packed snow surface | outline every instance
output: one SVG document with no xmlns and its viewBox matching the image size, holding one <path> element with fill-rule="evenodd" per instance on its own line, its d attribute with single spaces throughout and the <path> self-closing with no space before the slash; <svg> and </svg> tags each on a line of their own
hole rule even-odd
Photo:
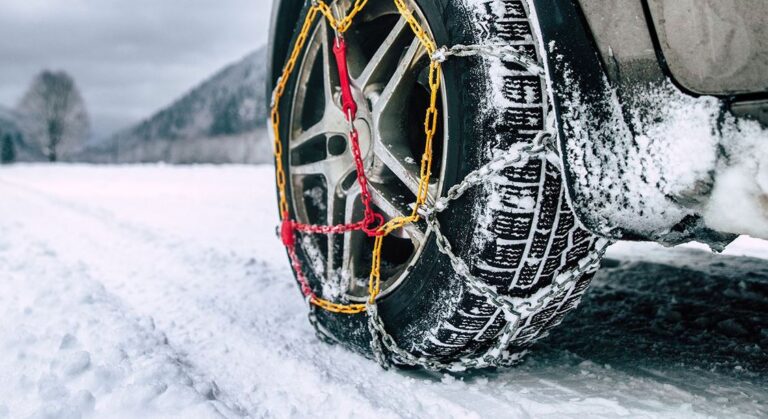
<svg viewBox="0 0 768 419">
<path fill-rule="evenodd" d="M 752 239 L 739 239 L 725 254 L 718 257 L 696 248 L 664 249 L 655 245 L 622 243 L 614 246 L 581 306 L 516 369 L 453 375 L 381 370 L 374 362 L 317 340 L 306 320 L 306 311 L 275 233 L 276 211 L 271 167 L 63 166 L 16 166 L 0 170 L 0 417 L 350 417 L 767 417 L 768 408 L 768 244 Z"/>
</svg>

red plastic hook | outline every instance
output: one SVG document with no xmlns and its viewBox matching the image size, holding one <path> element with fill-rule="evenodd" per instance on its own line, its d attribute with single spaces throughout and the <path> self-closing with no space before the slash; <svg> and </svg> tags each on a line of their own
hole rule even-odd
<svg viewBox="0 0 768 419">
<path fill-rule="evenodd" d="M 349 119 L 350 122 L 354 120 L 357 110 L 357 106 L 352 96 L 350 80 L 348 72 L 347 59 L 347 49 L 346 44 L 343 38 L 339 36 L 335 38 L 333 50 L 336 60 L 341 89 L 342 110 Z"/>
</svg>

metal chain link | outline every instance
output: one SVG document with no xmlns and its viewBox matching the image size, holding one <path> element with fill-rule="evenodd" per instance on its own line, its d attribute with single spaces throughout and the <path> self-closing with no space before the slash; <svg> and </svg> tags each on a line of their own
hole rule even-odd
<svg viewBox="0 0 768 419">
<path fill-rule="evenodd" d="M 508 348 L 524 321 L 558 296 L 569 291 L 582 275 L 598 270 L 600 260 L 611 241 L 600 238 L 595 241 L 593 250 L 578 262 L 576 267 L 556 276 L 550 284 L 534 296 L 523 299 L 501 295 L 494 288 L 472 274 L 468 265 L 454 253 L 450 242 L 441 230 L 437 214 L 447 209 L 449 204 L 462 196 L 471 188 L 486 182 L 506 168 L 523 163 L 533 158 L 539 158 L 546 154 L 548 148 L 553 148 L 552 141 L 555 135 L 545 130 L 538 133 L 532 142 L 512 149 L 493 158 L 490 162 L 471 172 L 459 183 L 450 188 L 444 196 L 437 199 L 431 207 L 417 205 L 416 211 L 426 219 L 430 231 L 434 233 L 439 251 L 447 256 L 455 272 L 464 279 L 469 291 L 486 298 L 489 304 L 504 312 L 506 323 L 499 334 L 496 343 L 479 356 L 462 357 L 452 363 L 445 363 L 414 354 L 399 347 L 396 341 L 387 331 L 377 309 L 376 301 L 369 301 L 366 311 L 368 315 L 368 327 L 371 334 L 371 348 L 375 359 L 386 369 L 392 362 L 402 364 L 418 366 L 431 370 L 463 371 L 472 368 L 482 368 L 494 366 L 509 366 L 521 361 L 526 352 L 510 353 Z M 519 64 L 535 75 L 544 75 L 544 70 L 538 63 L 522 55 L 514 46 L 491 44 L 457 45 L 436 49 L 431 55 L 431 61 L 441 63 L 451 56 L 461 57 L 484 55 L 496 57 Z M 391 353 L 389 357 L 384 348 Z"/>
<path fill-rule="evenodd" d="M 549 131 L 540 131 L 531 143 L 513 148 L 492 158 L 488 163 L 466 175 L 464 179 L 459 183 L 453 186 L 447 191 L 445 196 L 441 197 L 435 201 L 431 208 L 422 207 L 419 212 L 426 217 L 431 213 L 436 212 L 441 212 L 445 210 L 450 201 L 456 200 L 464 194 L 467 190 L 488 180 L 505 169 L 526 160 L 532 156 L 540 155 L 550 148 L 554 137 Z"/>
<path fill-rule="evenodd" d="M 429 370 L 458 372 L 470 369 L 493 367 L 507 367 L 515 364 L 523 358 L 526 352 L 512 353 L 507 351 L 509 346 L 525 317 L 517 315 L 512 319 L 507 318 L 507 322 L 501 332 L 495 344 L 480 355 L 462 357 L 452 363 L 444 363 L 422 356 L 417 356 L 399 347 L 394 339 L 386 330 L 383 322 L 376 309 L 374 303 L 367 308 L 369 329 L 372 333 L 371 347 L 374 355 L 374 359 L 386 368 L 390 365 L 390 361 L 386 353 L 382 350 L 382 346 L 388 350 L 396 362 L 400 364 L 424 367 Z M 611 242 L 599 238 L 595 251 L 583 259 L 576 268 L 559 275 L 549 287 L 548 291 L 537 298 L 537 304 L 525 302 L 524 305 L 532 305 L 531 309 L 525 311 L 533 313 L 559 295 L 568 291 L 583 274 L 590 273 L 599 268 L 599 262 L 607 246 Z M 491 304 L 504 310 L 509 302 L 506 297 L 498 295 L 494 290 L 486 294 L 480 294 L 486 297 Z M 473 280 L 469 277 L 465 277 L 471 290 Z"/>
<path fill-rule="evenodd" d="M 531 143 L 514 148 L 494 158 L 487 164 L 468 174 L 462 182 L 454 186 L 430 208 L 426 208 L 427 182 L 430 176 L 431 158 L 431 141 L 437 126 L 436 96 L 440 78 L 440 64 L 450 56 L 465 57 L 477 55 L 491 56 L 520 65 L 533 75 L 544 75 L 544 69 L 535 61 L 527 57 L 515 46 L 496 44 L 459 45 L 437 48 L 402 0 L 394 0 L 397 7 L 431 57 L 429 78 L 431 91 L 430 104 L 425 120 L 427 143 L 421 167 L 421 179 L 417 201 L 412 216 L 393 220 L 381 227 L 385 234 L 423 216 L 427 221 L 429 228 L 435 235 L 438 249 L 448 257 L 455 272 L 465 279 L 469 291 L 485 297 L 490 304 L 503 311 L 507 321 L 494 344 L 479 356 L 463 357 L 451 363 L 444 363 L 413 354 L 399 347 L 394 339 L 387 331 L 379 314 L 375 298 L 378 293 L 378 267 L 372 268 L 371 297 L 364 308 L 368 316 L 368 327 L 371 337 L 370 347 L 375 360 L 386 369 L 393 363 L 420 366 L 430 370 L 462 371 L 471 368 L 512 365 L 520 360 L 525 353 L 509 353 L 508 348 L 525 319 L 555 298 L 570 289 L 583 274 L 596 270 L 609 241 L 598 239 L 592 252 L 580 260 L 575 268 L 560 274 L 546 287 L 531 298 L 523 299 L 500 295 L 496 289 L 473 275 L 465 262 L 454 253 L 451 244 L 440 229 L 437 214 L 445 210 L 451 202 L 457 200 L 471 188 L 485 182 L 506 168 L 545 154 L 553 136 L 549 131 L 541 131 Z M 344 18 L 337 18 L 324 1 L 312 0 L 310 10 L 303 23 L 301 31 L 271 98 L 271 119 L 276 160 L 276 174 L 280 195 L 281 218 L 288 217 L 288 207 L 285 194 L 285 174 L 281 164 L 282 147 L 278 129 L 280 120 L 277 108 L 286 85 L 287 75 L 291 73 L 309 32 L 310 26 L 318 13 L 324 15 L 335 31 L 340 35 L 348 30 L 354 17 L 363 9 L 368 0 L 356 0 L 351 10 Z M 319 323 L 313 305 L 310 303 L 309 320 L 321 340 L 331 343 L 340 342 Z M 329 303 L 332 307 L 320 307 L 334 311 L 342 305 Z M 375 239 L 380 249 L 381 236 Z M 360 308 L 350 312 L 358 312 L 364 309 Z"/>
<path fill-rule="evenodd" d="M 518 49 L 514 45 L 498 44 L 474 44 L 470 45 L 456 44 L 451 47 L 443 46 L 437 49 L 431 55 L 431 59 L 441 63 L 451 56 L 460 57 L 466 57 L 479 55 L 496 57 L 504 61 L 513 62 L 524 67 L 529 72 L 533 75 L 544 75 L 544 69 L 538 62 L 527 57 Z"/>
<path fill-rule="evenodd" d="M 437 361 L 424 356 L 419 356 L 399 347 L 395 339 L 387 332 L 375 301 L 368 301 L 365 311 L 368 316 L 368 329 L 371 336 L 370 347 L 374 360 L 387 370 L 392 364 L 419 366 L 428 370 L 456 372 L 479 368 L 511 366 L 521 361 L 526 352 L 510 353 L 508 348 L 525 320 L 558 296 L 568 291 L 583 274 L 594 272 L 598 267 L 603 254 L 611 242 L 601 238 L 596 240 L 594 249 L 577 263 L 576 267 L 556 276 L 551 284 L 532 298 L 513 298 L 499 294 L 494 288 L 472 274 L 466 262 L 455 254 L 449 240 L 442 232 L 437 214 L 446 210 L 451 202 L 459 199 L 471 188 L 485 183 L 509 167 L 522 164 L 534 158 L 539 158 L 553 151 L 553 134 L 546 130 L 538 133 L 530 143 L 513 147 L 509 150 L 496 156 L 483 166 L 471 172 L 459 183 L 452 187 L 429 208 L 423 203 L 417 212 L 427 220 L 429 230 L 434 234 L 439 251 L 447 256 L 455 272 L 464 279 L 469 291 L 486 298 L 489 304 L 503 311 L 506 322 L 493 345 L 480 355 L 466 356 L 449 363 Z M 321 339 L 335 343 L 339 342 L 320 327 L 315 316 L 311 313 L 310 320 Z"/>
<path fill-rule="evenodd" d="M 593 250 L 578 262 L 576 267 L 556 276 L 550 285 L 532 298 L 513 298 L 499 294 L 494 288 L 472 274 L 466 262 L 454 253 L 450 242 L 441 230 L 437 214 L 447 209 L 449 203 L 458 199 L 469 189 L 487 181 L 508 167 L 542 156 L 553 138 L 551 133 L 542 130 L 532 142 L 520 147 L 515 147 L 496 157 L 480 168 L 469 173 L 462 182 L 453 186 L 444 197 L 439 198 L 431 208 L 424 208 L 420 211 L 425 217 L 430 230 L 434 235 L 439 251 L 447 256 L 455 272 L 463 278 L 470 292 L 485 297 L 489 304 L 503 311 L 507 322 L 498 336 L 496 343 L 479 356 L 463 357 L 451 363 L 444 363 L 422 356 L 417 356 L 399 347 L 394 339 L 386 330 L 375 303 L 369 303 L 366 310 L 368 314 L 368 327 L 372 337 L 371 346 L 374 358 L 383 367 L 387 369 L 392 362 L 408 365 L 419 366 L 429 370 L 442 371 L 463 371 L 470 369 L 513 365 L 521 360 L 526 352 L 510 353 L 508 348 L 524 320 L 534 314 L 555 298 L 571 289 L 582 275 L 593 272 L 598 269 L 601 258 L 611 242 L 601 238 L 597 239 Z M 383 348 L 390 352 L 389 357 Z"/>
<path fill-rule="evenodd" d="M 485 183 L 509 167 L 523 164 L 533 158 L 539 158 L 552 151 L 554 135 L 548 131 L 540 131 L 530 143 L 515 147 L 496 156 L 483 166 L 471 172 L 459 183 L 452 187 L 429 208 L 424 203 L 418 210 L 428 223 L 428 228 L 434 235 L 439 251 L 447 256 L 455 272 L 464 279 L 468 290 L 485 298 L 493 306 L 503 311 L 506 323 L 497 337 L 495 344 L 479 355 L 461 357 L 455 361 L 448 363 L 437 361 L 424 356 L 419 356 L 399 347 L 395 339 L 387 332 L 375 301 L 368 301 L 365 311 L 368 316 L 368 329 L 371 336 L 370 347 L 374 360 L 387 370 L 392 364 L 419 366 L 429 370 L 458 372 L 470 369 L 511 366 L 521 361 L 526 352 L 510 353 L 508 348 L 525 320 L 558 296 L 568 291 L 582 275 L 595 271 L 599 266 L 600 259 L 611 242 L 602 238 L 596 240 L 594 249 L 577 263 L 576 267 L 556 276 L 551 284 L 532 298 L 513 298 L 499 294 L 494 287 L 473 275 L 465 261 L 455 254 L 449 240 L 442 232 L 437 215 L 448 208 L 450 203 L 459 199 L 471 188 Z M 339 342 L 320 326 L 312 309 L 310 313 L 310 322 L 322 340 L 333 343 Z"/>
</svg>

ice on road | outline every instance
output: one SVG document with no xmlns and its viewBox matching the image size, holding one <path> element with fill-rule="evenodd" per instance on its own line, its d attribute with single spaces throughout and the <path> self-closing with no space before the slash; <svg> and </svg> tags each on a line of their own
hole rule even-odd
<svg viewBox="0 0 768 419">
<path fill-rule="evenodd" d="M 768 276 L 768 246 L 757 240 L 740 239 L 725 256 L 690 248 L 664 249 L 655 245 L 622 243 L 614 246 L 581 306 L 550 336 L 539 344 L 519 368 L 454 376 L 413 371 L 383 371 L 372 361 L 318 341 L 306 320 L 306 310 L 275 234 L 276 214 L 272 167 L 192 167 L 138 166 L 110 167 L 25 165 L 0 168 L 0 418 L 47 417 L 441 417 L 768 417 Z"/>
</svg>

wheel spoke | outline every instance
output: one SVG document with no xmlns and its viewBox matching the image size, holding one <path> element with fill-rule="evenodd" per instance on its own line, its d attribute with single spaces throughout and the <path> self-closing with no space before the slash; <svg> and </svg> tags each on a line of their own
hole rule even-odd
<svg viewBox="0 0 768 419">
<path fill-rule="evenodd" d="M 393 75 L 386 85 L 373 108 L 373 118 L 382 118 L 382 113 L 391 108 L 401 109 L 407 95 L 397 93 L 404 93 L 401 88 L 406 80 L 409 76 L 414 77 L 412 73 L 412 66 L 416 59 L 425 52 L 418 39 L 415 37 L 400 60 Z"/>
<path fill-rule="evenodd" d="M 352 31 L 364 36 L 349 37 L 347 59 L 352 85 L 352 93 L 360 110 L 354 123 L 373 204 L 386 219 L 411 215 L 414 195 L 418 193 L 420 165 L 419 134 L 411 130 L 424 130 L 415 113 L 417 108 L 422 108 L 424 86 L 419 84 L 420 73 L 428 62 L 426 51 L 413 35 L 407 22 L 397 12 L 391 3 L 387 8 L 384 3 L 361 14 L 360 21 L 377 24 L 353 26 Z M 312 224 L 350 224 L 361 220 L 364 214 L 359 183 L 355 179 L 356 164 L 353 155 L 348 122 L 341 110 L 339 75 L 333 50 L 334 32 L 325 19 L 321 19 L 311 39 L 295 85 L 294 106 L 288 144 L 289 168 L 297 220 Z M 367 283 L 364 279 L 370 272 L 372 239 L 362 231 L 327 235 L 326 259 L 316 270 L 325 270 L 325 275 L 334 290 L 340 290 L 356 301 L 367 294 Z M 422 221 L 407 225 L 391 233 L 382 256 L 382 279 L 389 287 L 408 272 L 407 265 L 426 242 L 427 225 Z M 324 206 L 319 202 L 316 188 L 322 188 L 325 183 Z M 430 195 L 434 196 L 436 182 L 431 184 Z M 351 0 L 338 0 L 347 6 L 351 8 Z"/>
<path fill-rule="evenodd" d="M 354 277 L 354 271 L 359 261 L 358 259 L 362 256 L 361 252 L 353 250 L 360 247 L 352 244 L 360 239 L 352 232 L 348 232 L 344 234 L 342 246 L 342 271 L 349 273 L 352 278 L 350 284 L 353 288 L 356 284 Z M 357 184 L 348 192 L 345 204 L 344 219 L 344 223 L 351 223 L 356 221 L 355 202 L 360 198 L 360 188 Z"/>
<path fill-rule="evenodd" d="M 289 143 L 289 149 L 298 149 L 309 141 L 321 135 L 328 133 L 324 121 L 320 121 L 320 122 L 294 136 Z"/>
<path fill-rule="evenodd" d="M 328 200 L 331 201 L 331 195 L 337 193 L 339 185 L 343 179 L 350 171 L 354 170 L 354 162 L 350 154 L 346 153 L 339 156 L 333 157 L 315 162 L 290 166 L 290 171 L 291 175 L 322 175 L 325 177 L 328 193 Z"/>
<path fill-rule="evenodd" d="M 413 194 L 417 194 L 419 181 L 419 166 L 416 160 L 412 157 L 408 144 L 408 135 L 401 121 L 402 117 L 402 110 L 406 107 L 407 91 L 410 84 L 406 82 L 416 77 L 414 73 L 413 64 L 423 51 L 418 39 L 414 39 L 401 58 L 393 75 L 386 85 L 379 98 L 374 105 L 373 114 L 375 129 L 374 153 L 381 161 Z"/>
<path fill-rule="evenodd" d="M 411 215 L 411 211 L 406 200 L 407 198 L 394 193 L 384 184 L 369 183 L 369 190 L 374 204 L 385 214 L 387 219 Z M 402 230 L 393 232 L 394 235 L 402 237 L 403 232 L 413 241 L 415 246 L 423 242 L 426 233 L 420 228 L 418 224 L 411 223 L 404 226 Z"/>
<path fill-rule="evenodd" d="M 403 109 L 406 107 L 410 92 L 419 75 L 419 67 L 414 64 L 427 53 L 416 37 L 411 43 L 399 62 L 396 70 L 374 105 L 373 112 L 376 140 L 374 144 L 374 154 L 389 170 L 396 177 L 415 195 L 417 195 L 420 181 L 420 156 L 413 156 L 409 143 L 409 135 L 401 121 Z M 429 192 L 432 196 L 436 191 L 436 184 L 430 184 Z"/>
<path fill-rule="evenodd" d="M 327 246 L 327 253 L 326 265 L 327 273 L 326 271 L 327 278 L 334 274 L 336 266 L 337 253 L 336 244 L 340 240 L 337 234 L 330 234 L 326 236 L 328 241 Z M 338 223 L 338 219 L 336 215 L 338 198 L 334 190 L 329 188 L 326 193 L 327 199 L 326 205 L 327 209 L 327 215 L 326 217 L 328 225 L 334 225 Z"/>
<path fill-rule="evenodd" d="M 323 85 L 326 107 L 326 114 L 329 108 L 334 107 L 338 107 L 334 98 L 334 88 L 338 83 L 338 75 L 335 66 L 335 58 L 332 49 L 332 33 L 329 29 L 326 20 L 322 19 L 319 30 L 319 34 L 321 38 L 322 52 Z"/>
<path fill-rule="evenodd" d="M 327 137 L 333 135 L 345 135 L 348 128 L 347 123 L 342 119 L 343 117 L 340 111 L 334 111 L 327 108 L 325 114 L 322 120 L 309 128 L 294 134 L 289 144 L 289 149 L 296 149 L 300 148 L 309 141 L 323 134 Z"/>
<path fill-rule="evenodd" d="M 359 88 L 364 89 L 371 83 L 372 79 L 379 77 L 381 72 L 399 55 L 403 52 L 397 48 L 399 38 L 409 33 L 410 29 L 405 19 L 400 18 L 369 61 L 360 75 L 354 82 Z"/>
<path fill-rule="evenodd" d="M 419 179 L 418 175 L 420 168 L 416 161 L 409 158 L 404 150 L 396 143 L 391 143 L 389 148 L 380 141 L 374 143 L 374 153 L 389 170 L 396 177 L 415 195 L 418 193 Z"/>
</svg>

